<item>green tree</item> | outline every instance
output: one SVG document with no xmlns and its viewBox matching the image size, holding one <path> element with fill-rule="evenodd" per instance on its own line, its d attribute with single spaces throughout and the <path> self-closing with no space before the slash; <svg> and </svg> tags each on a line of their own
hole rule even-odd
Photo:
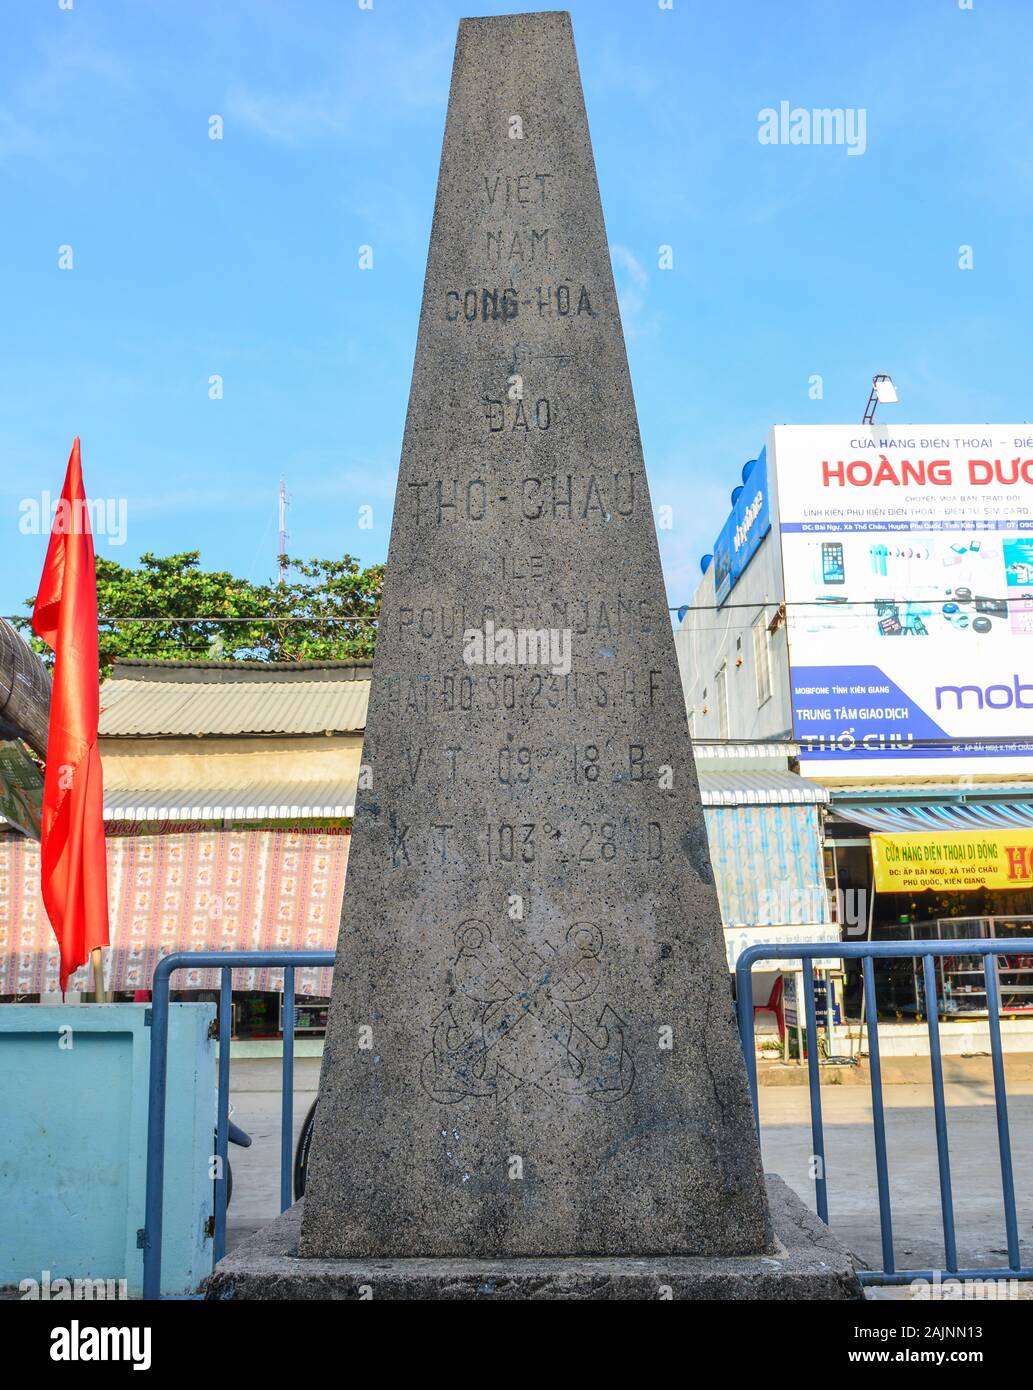
<svg viewBox="0 0 1033 1390">
<path fill-rule="evenodd" d="M 274 619 L 264 627 L 268 660 L 372 660 L 385 566 L 377 565 L 363 570 L 352 556 L 345 555 L 342 559 L 299 561 L 281 557 L 286 577 L 271 587 L 267 613 Z"/>
<path fill-rule="evenodd" d="M 295 561 L 283 556 L 284 578 L 258 585 L 225 572 L 202 570 L 199 550 L 162 557 L 144 553 L 137 568 L 126 567 L 99 555 L 96 560 L 101 676 L 119 658 L 186 660 L 256 660 L 283 661 L 372 659 L 384 566 L 362 569 L 357 559 Z M 49 661 L 53 655 L 36 638 L 32 644 Z M 31 627 L 31 618 L 17 619 L 20 628 Z"/>
</svg>

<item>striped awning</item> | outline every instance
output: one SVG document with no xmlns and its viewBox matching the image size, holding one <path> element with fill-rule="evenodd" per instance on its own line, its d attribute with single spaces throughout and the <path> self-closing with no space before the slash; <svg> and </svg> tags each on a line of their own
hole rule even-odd
<svg viewBox="0 0 1033 1390">
<path fill-rule="evenodd" d="M 976 828 L 1033 828 L 1033 802 L 1029 803 L 902 805 L 864 805 L 850 804 L 834 807 L 838 818 L 882 832 L 927 832 L 931 830 L 955 831 Z"/>
<path fill-rule="evenodd" d="M 926 785 L 912 789 L 898 788 L 893 796 L 844 788 L 832 791 L 830 810 L 835 819 L 861 825 L 879 832 L 920 832 L 994 828 L 1033 827 L 1033 787 L 1027 783 L 993 790 L 988 787 L 973 787 L 961 791 Z"/>
</svg>

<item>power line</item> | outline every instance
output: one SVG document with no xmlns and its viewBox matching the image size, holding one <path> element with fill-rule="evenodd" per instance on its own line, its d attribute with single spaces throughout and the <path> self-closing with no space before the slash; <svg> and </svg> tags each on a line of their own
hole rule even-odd
<svg viewBox="0 0 1033 1390">
<path fill-rule="evenodd" d="M 934 607 L 945 602 L 956 602 L 964 608 L 977 603 L 1002 605 L 1033 600 L 1033 586 L 1028 593 L 1007 595 L 1002 597 L 978 594 L 964 600 L 918 595 L 849 600 L 761 600 L 725 604 L 669 605 L 666 611 L 674 613 L 701 612 L 720 614 L 735 610 L 791 609 L 814 608 L 831 613 L 849 614 L 853 609 L 923 603 Z M 364 615 L 317 615 L 307 616 L 270 614 L 249 616 L 197 615 L 99 615 L 98 623 L 134 623 L 194 624 L 211 623 L 267 624 L 297 623 L 313 625 L 331 623 L 380 623 L 380 616 Z M 5 621 L 16 623 L 28 622 L 28 614 L 5 615 Z"/>
<path fill-rule="evenodd" d="M 253 617 L 166 615 L 129 616 L 99 615 L 97 620 L 99 624 L 132 623 L 158 623 L 168 625 L 194 625 L 208 623 L 234 623 L 254 625 L 270 624 L 299 623 L 310 625 L 320 625 L 328 623 L 378 623 L 380 618 L 369 616 L 329 616 L 308 617 L 284 615 L 261 615 Z M 28 621 L 25 614 L 6 616 L 6 621 L 14 623 Z"/>
<path fill-rule="evenodd" d="M 843 751 L 836 736 L 801 735 L 783 739 L 768 739 L 757 737 L 716 737 L 692 736 L 692 746 L 757 746 L 775 750 L 796 749 L 803 758 L 813 754 L 835 751 L 838 755 Z M 884 754 L 897 756 L 913 748 L 955 748 L 959 745 L 1033 745 L 1033 737 L 1016 734 L 978 740 L 970 737 L 947 738 L 913 737 L 902 743 L 871 747 L 863 745 L 863 735 L 856 739 L 851 750 L 866 756 Z M 808 738 L 819 746 L 808 746 Z M 973 756 L 980 750 L 973 746 Z"/>
<path fill-rule="evenodd" d="M 792 608 L 813 607 L 829 611 L 848 611 L 854 608 L 895 604 L 922 603 L 934 606 L 952 602 L 965 606 L 973 605 L 977 602 L 999 604 L 1028 601 L 1033 598 L 1033 583 L 1026 592 L 999 597 L 975 593 L 969 599 L 955 599 L 948 596 L 929 597 L 928 595 L 890 596 L 867 599 L 845 599 L 833 598 L 806 600 L 783 600 L 771 599 L 719 605 L 669 605 L 668 612 L 683 612 L 700 611 L 721 613 L 732 609 L 760 609 L 778 607 Z"/>
</svg>

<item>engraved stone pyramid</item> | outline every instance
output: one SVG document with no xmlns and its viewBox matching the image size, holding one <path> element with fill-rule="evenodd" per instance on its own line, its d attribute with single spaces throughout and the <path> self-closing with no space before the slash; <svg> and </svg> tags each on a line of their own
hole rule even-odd
<svg viewBox="0 0 1033 1390">
<path fill-rule="evenodd" d="M 569 16 L 550 13 L 462 21 L 459 31 L 389 555 L 355 822 L 300 1251 L 307 1257 L 756 1254 L 770 1243 L 764 1180 L 732 1012 L 729 977 Z"/>
</svg>

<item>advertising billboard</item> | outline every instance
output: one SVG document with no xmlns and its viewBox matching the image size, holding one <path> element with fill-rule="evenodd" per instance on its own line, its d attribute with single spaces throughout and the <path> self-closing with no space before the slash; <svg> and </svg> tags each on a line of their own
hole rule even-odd
<svg viewBox="0 0 1033 1390">
<path fill-rule="evenodd" d="M 1033 706 L 1033 427 L 1022 425 L 775 427 L 769 452 L 776 488 L 788 631 L 793 728 L 804 759 L 916 769 L 1005 771 L 1008 760 L 1033 771 Z"/>
<path fill-rule="evenodd" d="M 969 891 L 985 888 L 999 890 L 1033 887 L 1033 829 L 1015 828 L 1006 830 L 980 829 L 944 833 L 872 834 L 871 840 L 876 892 Z"/>
<path fill-rule="evenodd" d="M 714 544 L 713 556 L 715 595 L 719 607 L 727 598 L 770 529 L 770 513 L 766 448 L 756 460 L 747 465 L 743 472 L 743 482 L 728 519 Z"/>
</svg>

